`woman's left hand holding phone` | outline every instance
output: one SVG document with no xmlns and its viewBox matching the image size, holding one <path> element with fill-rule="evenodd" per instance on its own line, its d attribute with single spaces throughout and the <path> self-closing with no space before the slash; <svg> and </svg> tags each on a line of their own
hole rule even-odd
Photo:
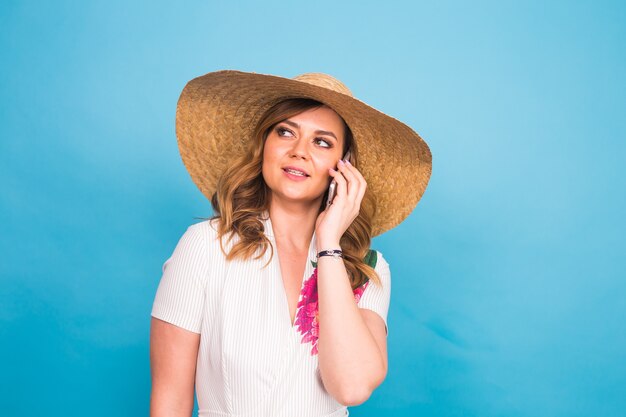
<svg viewBox="0 0 626 417">
<path fill-rule="evenodd" d="M 336 194 L 331 205 L 320 214 L 316 222 L 316 235 L 317 245 L 319 250 L 333 249 L 338 249 L 340 238 L 356 218 L 359 213 L 362 200 L 366 190 L 367 184 L 361 173 L 352 165 L 348 162 L 339 161 L 337 170 L 329 169 L 329 174 L 337 183 Z"/>
</svg>

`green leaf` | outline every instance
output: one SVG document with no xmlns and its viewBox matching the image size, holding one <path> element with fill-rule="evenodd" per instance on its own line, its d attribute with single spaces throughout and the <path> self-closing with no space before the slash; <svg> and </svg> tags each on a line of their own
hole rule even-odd
<svg viewBox="0 0 626 417">
<path fill-rule="evenodd" d="M 370 249 L 364 259 L 364 262 L 368 265 L 373 268 L 375 268 L 377 263 L 377 252 L 374 250 Z"/>
</svg>

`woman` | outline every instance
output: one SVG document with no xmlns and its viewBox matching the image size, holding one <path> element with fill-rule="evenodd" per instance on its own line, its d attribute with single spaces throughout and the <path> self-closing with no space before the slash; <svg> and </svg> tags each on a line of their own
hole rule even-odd
<svg viewBox="0 0 626 417">
<path fill-rule="evenodd" d="M 324 74 L 305 74 L 292 79 L 234 71 L 218 71 L 192 80 L 182 92 L 177 111 L 177 135 L 182 158 L 198 188 L 212 201 L 215 217 L 190 226 L 165 264 L 153 306 L 151 330 L 152 416 L 192 415 L 194 383 L 201 416 L 348 416 L 347 406 L 363 403 L 387 374 L 387 315 L 390 293 L 390 267 L 380 253 L 369 249 L 371 238 L 397 225 L 411 212 L 423 194 L 431 173 L 431 154 L 425 142 L 407 126 L 353 98 L 349 90 L 337 80 Z M 334 197 L 328 192 L 331 181 L 337 185 Z"/>
</svg>

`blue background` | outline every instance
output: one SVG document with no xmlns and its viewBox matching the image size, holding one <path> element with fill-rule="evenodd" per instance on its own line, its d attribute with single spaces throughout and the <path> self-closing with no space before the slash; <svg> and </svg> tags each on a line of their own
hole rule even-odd
<svg viewBox="0 0 626 417">
<path fill-rule="evenodd" d="M 177 97 L 188 80 L 216 69 L 236 69 L 292 77 L 304 72 L 326 72 L 339 78 L 362 100 L 412 126 L 430 144 L 434 169 L 427 191 L 411 216 L 401 225 L 374 240 L 392 266 L 388 378 L 364 405 L 350 409 L 353 416 L 626 416 L 626 313 L 625 210 L 626 6 L 620 1 L 345 2 L 109 1 L 3 1 L 0 5 L 0 250 L 0 409 L 5 416 L 48 415 L 135 416 L 148 414 L 150 388 L 149 345 L 150 310 L 163 265 L 187 226 L 210 214 L 210 206 L 188 176 L 179 156 L 173 128 Z"/>
</svg>

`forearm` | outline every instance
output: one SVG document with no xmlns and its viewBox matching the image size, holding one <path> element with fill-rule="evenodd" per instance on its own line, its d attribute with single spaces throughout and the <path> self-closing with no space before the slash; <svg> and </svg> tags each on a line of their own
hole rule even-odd
<svg viewBox="0 0 626 417">
<path fill-rule="evenodd" d="M 318 289 L 319 329 L 318 350 L 320 371 L 326 390 L 341 403 L 354 405 L 365 401 L 384 378 L 386 373 L 383 357 L 375 340 L 365 322 L 355 301 L 343 260 L 330 257 L 320 257 L 318 261 Z"/>
</svg>

